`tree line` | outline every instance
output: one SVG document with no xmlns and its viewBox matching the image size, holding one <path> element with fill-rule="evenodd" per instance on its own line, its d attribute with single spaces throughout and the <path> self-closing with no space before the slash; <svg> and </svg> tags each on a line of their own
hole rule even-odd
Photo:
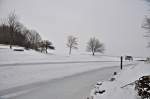
<svg viewBox="0 0 150 99">
<path fill-rule="evenodd" d="M 3 44 L 8 44 L 10 45 L 10 49 L 12 49 L 13 45 L 16 45 L 21 46 L 26 48 L 24 49 L 33 49 L 39 51 L 44 52 L 48 53 L 47 52 L 48 47 L 49 49 L 53 49 L 54 50 L 55 48 L 52 43 L 48 40 L 42 40 L 42 38 L 39 33 L 35 30 L 31 30 L 27 28 L 20 22 L 19 21 L 17 15 L 13 12 L 11 13 L 10 13 L 6 19 L 7 20 L 3 20 L 2 24 L 0 26 L 0 43 Z"/>
<path fill-rule="evenodd" d="M 48 53 L 47 52 L 47 50 L 50 49 L 54 50 L 55 48 L 52 43 L 48 40 L 43 40 L 39 33 L 35 30 L 31 30 L 27 28 L 20 22 L 19 21 L 17 15 L 13 12 L 9 14 L 5 21 L 3 20 L 2 24 L 0 26 L 0 44 L 5 44 L 10 45 L 10 49 L 12 49 L 13 45 L 16 45 L 24 47 L 26 49 L 33 49 L 37 51 L 44 52 Z M 93 57 L 94 56 L 96 52 L 104 53 L 104 44 L 99 41 L 99 40 L 94 37 L 92 38 L 90 38 L 87 44 L 87 48 L 86 49 L 87 51 L 92 53 Z M 69 49 L 69 56 L 71 53 L 73 48 L 74 49 L 78 49 L 78 38 L 73 36 L 68 36 L 67 43 L 68 44 L 66 44 Z"/>
</svg>

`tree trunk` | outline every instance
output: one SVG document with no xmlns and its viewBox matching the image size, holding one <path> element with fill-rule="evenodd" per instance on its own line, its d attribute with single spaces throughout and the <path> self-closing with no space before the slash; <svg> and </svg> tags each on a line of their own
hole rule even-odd
<svg viewBox="0 0 150 99">
<path fill-rule="evenodd" d="M 10 49 L 12 49 L 12 45 L 10 43 Z"/>
<path fill-rule="evenodd" d="M 12 38 L 10 38 L 10 49 L 12 49 Z"/>
<path fill-rule="evenodd" d="M 47 52 L 47 46 L 46 48 L 46 54 Z"/>
<path fill-rule="evenodd" d="M 93 57 L 95 54 L 95 52 L 92 52 Z"/>
<path fill-rule="evenodd" d="M 69 55 L 71 55 L 71 46 L 69 50 Z"/>
<path fill-rule="evenodd" d="M 12 49 L 13 39 L 13 28 L 11 26 L 9 31 L 10 35 L 9 33 L 10 37 L 10 49 Z"/>
</svg>

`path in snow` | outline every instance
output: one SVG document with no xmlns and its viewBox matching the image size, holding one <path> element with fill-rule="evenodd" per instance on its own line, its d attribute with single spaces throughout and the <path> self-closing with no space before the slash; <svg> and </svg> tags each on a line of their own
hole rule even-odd
<svg viewBox="0 0 150 99">
<path fill-rule="evenodd" d="M 101 80 L 105 80 L 109 79 L 111 75 L 112 75 L 114 71 L 119 71 L 119 67 L 105 67 L 107 68 L 103 68 L 86 72 L 70 76 L 59 79 L 52 80 L 50 81 L 37 83 L 16 88 L 7 91 L 7 89 L 3 94 L 5 95 L 6 93 L 9 94 L 13 92 L 15 92 L 14 93 L 18 91 L 20 92 L 25 90 L 29 90 L 31 91 L 25 93 L 14 97 L 9 97 L 9 99 L 86 99 L 86 98 L 90 93 L 91 88 L 92 88 L 97 81 Z M 33 89 L 31 90 L 29 89 Z"/>
</svg>

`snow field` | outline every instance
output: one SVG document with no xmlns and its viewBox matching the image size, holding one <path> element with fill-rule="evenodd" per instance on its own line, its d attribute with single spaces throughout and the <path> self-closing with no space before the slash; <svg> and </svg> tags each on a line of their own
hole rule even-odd
<svg viewBox="0 0 150 99">
<path fill-rule="evenodd" d="M 98 55 L 93 57 L 94 56 L 88 55 L 75 55 L 69 56 L 65 55 L 45 54 L 40 53 L 32 50 L 25 50 L 22 52 L 15 51 L 8 49 L 8 46 L 1 45 L 0 48 L 0 90 L 2 90 L 15 87 L 33 83 L 43 81 L 59 78 L 75 74 L 80 73 L 87 71 L 104 67 L 113 66 L 117 66 L 119 65 L 118 58 L 107 57 Z M 88 62 L 90 61 L 112 61 L 110 62 Z M 69 62 L 74 62 L 72 63 L 67 63 Z M 15 47 L 18 48 L 22 48 L 20 47 Z M 52 63 L 55 62 L 54 64 Z"/>
</svg>

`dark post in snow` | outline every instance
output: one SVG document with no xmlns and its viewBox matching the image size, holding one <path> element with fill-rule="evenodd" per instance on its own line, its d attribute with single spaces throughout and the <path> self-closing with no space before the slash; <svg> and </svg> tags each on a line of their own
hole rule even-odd
<svg viewBox="0 0 150 99">
<path fill-rule="evenodd" d="M 120 67 L 122 71 L 123 63 L 123 56 L 120 57 L 121 62 Z"/>
</svg>

